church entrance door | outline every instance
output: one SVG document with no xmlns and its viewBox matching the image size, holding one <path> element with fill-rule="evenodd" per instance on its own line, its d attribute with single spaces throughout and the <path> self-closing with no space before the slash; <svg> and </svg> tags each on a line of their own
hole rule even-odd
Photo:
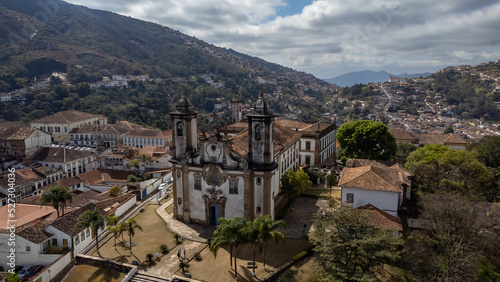
<svg viewBox="0 0 500 282">
<path fill-rule="evenodd" d="M 209 224 L 212 225 L 219 225 L 219 224 L 218 220 L 220 216 L 220 205 L 212 203 L 210 203 L 209 208 Z"/>
</svg>

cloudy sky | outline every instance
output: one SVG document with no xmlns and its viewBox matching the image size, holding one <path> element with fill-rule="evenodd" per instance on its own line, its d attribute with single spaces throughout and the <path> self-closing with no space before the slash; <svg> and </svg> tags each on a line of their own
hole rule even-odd
<svg viewBox="0 0 500 282">
<path fill-rule="evenodd" d="M 450 65 L 473 64 L 500 59 L 500 1 L 494 0 L 339 0 L 319 0 L 313 1 L 285 0 L 89 0 L 67 0 L 67 2 L 110 11 L 161 24 L 198 38 L 215 45 L 228 48 L 313 74 L 320 78 L 331 78 L 351 71 L 370 70 L 385 70 L 393 73 L 434 71 Z"/>
</svg>

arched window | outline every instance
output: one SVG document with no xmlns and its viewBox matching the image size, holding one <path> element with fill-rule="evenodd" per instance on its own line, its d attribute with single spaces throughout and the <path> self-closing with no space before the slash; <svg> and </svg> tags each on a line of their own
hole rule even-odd
<svg viewBox="0 0 500 282">
<path fill-rule="evenodd" d="M 256 141 L 260 141 L 262 138 L 262 129 L 261 124 L 260 126 L 259 124 L 255 126 L 255 139 Z"/>
<path fill-rule="evenodd" d="M 183 136 L 183 126 L 182 122 L 178 122 L 177 125 L 177 136 Z"/>
</svg>

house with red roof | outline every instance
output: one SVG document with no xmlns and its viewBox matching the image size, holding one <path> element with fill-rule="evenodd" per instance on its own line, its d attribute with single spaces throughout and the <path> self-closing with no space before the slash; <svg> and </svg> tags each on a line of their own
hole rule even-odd
<svg viewBox="0 0 500 282">
<path fill-rule="evenodd" d="M 338 185 L 341 189 L 341 201 L 354 207 L 359 207 L 368 204 L 370 204 L 393 216 L 397 216 L 398 210 L 402 209 L 406 207 L 406 201 L 410 198 L 412 174 L 404 169 L 395 162 L 353 159 L 348 161 L 342 172 Z"/>
</svg>

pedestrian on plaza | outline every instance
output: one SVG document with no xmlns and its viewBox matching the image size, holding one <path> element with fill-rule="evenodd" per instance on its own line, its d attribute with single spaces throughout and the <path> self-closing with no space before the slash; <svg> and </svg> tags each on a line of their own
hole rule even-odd
<svg viewBox="0 0 500 282">
<path fill-rule="evenodd" d="M 181 258 L 181 249 L 178 249 L 177 256 L 180 261 Z"/>
<path fill-rule="evenodd" d="M 183 249 L 184 254 L 184 258 L 187 259 L 186 255 L 186 251 L 187 250 Z"/>
</svg>

